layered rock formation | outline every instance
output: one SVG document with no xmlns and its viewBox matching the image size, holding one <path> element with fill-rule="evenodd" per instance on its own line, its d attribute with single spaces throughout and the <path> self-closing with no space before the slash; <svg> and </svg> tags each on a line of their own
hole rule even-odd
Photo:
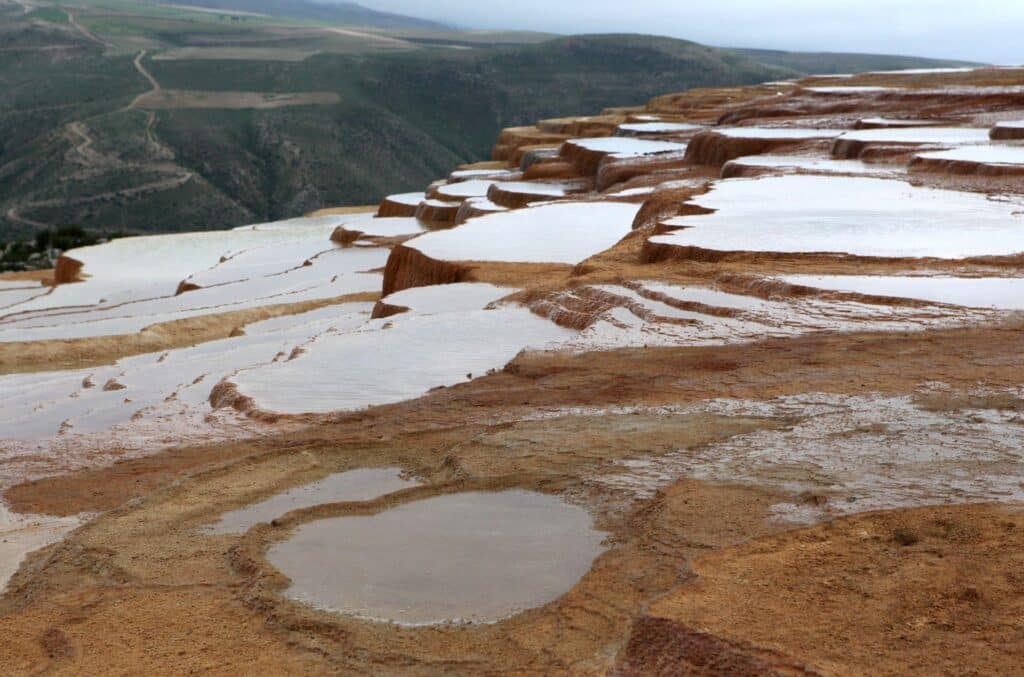
<svg viewBox="0 0 1024 677">
<path fill-rule="evenodd" d="M 1024 70 L 988 68 L 866 74 L 667 94 L 644 105 L 504 130 L 489 162 L 461 167 L 418 193 L 390 196 L 371 213 L 322 216 L 225 232 L 127 240 L 66 254 L 46 289 L 0 283 L 0 481 L 15 515 L 0 524 L 13 577 L 0 606 L 4 664 L 25 672 L 131 662 L 108 645 L 140 646 L 170 669 L 197 668 L 174 633 L 215 637 L 203 655 L 250 666 L 283 665 L 308 671 L 369 672 L 700 674 L 1014 673 L 1024 652 L 1019 557 L 1023 429 L 1024 188 L 1018 130 L 1024 114 Z M 527 514 L 538 492 L 557 495 L 588 511 L 607 548 L 576 583 L 492 623 L 463 623 L 446 601 L 474 602 L 423 572 L 408 600 L 449 623 L 403 626 L 332 610 L 328 601 L 297 591 L 271 553 L 299 549 L 289 569 L 370 595 L 380 561 L 359 570 L 302 571 L 301 547 L 321 528 L 326 549 L 334 520 L 373 520 L 444 497 L 486 521 L 488 500 L 497 493 Z M 330 477 L 367 468 L 392 468 L 396 482 L 358 496 L 331 496 Z M 253 506 L 280 506 L 236 534 L 208 530 L 223 514 Z M 382 532 L 374 547 L 394 545 L 394 557 L 444 566 L 443 556 L 405 549 L 400 535 Z M 36 546 L 59 539 L 84 519 L 93 522 L 46 551 L 22 557 Z M 488 567 L 467 567 L 481 576 L 467 590 L 488 589 Z M 520 533 L 555 526 L 536 514 Z M 292 506 L 287 497 L 306 493 L 320 498 Z"/>
</svg>

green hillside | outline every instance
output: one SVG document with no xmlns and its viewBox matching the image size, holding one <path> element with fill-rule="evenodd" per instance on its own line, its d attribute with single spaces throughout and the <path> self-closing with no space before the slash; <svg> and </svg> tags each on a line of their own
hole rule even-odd
<svg viewBox="0 0 1024 677">
<path fill-rule="evenodd" d="M 869 71 L 920 69 L 981 65 L 970 62 L 931 59 L 911 56 L 821 52 L 795 52 L 755 49 L 728 49 L 729 52 L 764 65 L 785 68 L 798 75 L 859 73 Z"/>
<path fill-rule="evenodd" d="M 796 55 L 767 66 L 762 56 L 712 48 L 686 41 L 635 35 L 578 36 L 549 39 L 537 34 L 433 32 L 407 26 L 399 31 L 357 29 L 308 19 L 239 15 L 235 1 L 227 13 L 119 0 L 75 0 L 76 5 L 28 6 L 0 0 L 0 187 L 0 242 L 32 238 L 37 231 L 77 225 L 98 232 L 153 232 L 212 229 L 292 216 L 326 206 L 374 203 L 388 193 L 419 189 L 460 163 L 486 159 L 499 129 L 548 117 L 595 113 L 605 107 L 641 104 L 656 95 L 701 86 L 753 83 L 792 74 Z"/>
</svg>

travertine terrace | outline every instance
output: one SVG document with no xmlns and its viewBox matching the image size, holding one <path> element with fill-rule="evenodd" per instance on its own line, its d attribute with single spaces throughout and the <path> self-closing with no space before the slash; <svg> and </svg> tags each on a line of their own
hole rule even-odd
<svg viewBox="0 0 1024 677">
<path fill-rule="evenodd" d="M 49 276 L 0 277 L 0 586 L 0 662 L 6 674 L 125 672 L 727 674 L 1021 674 L 1024 652 L 1024 145 L 1024 69 L 985 68 L 860 74 L 664 95 L 645 105 L 507 129 L 498 137 L 492 161 L 461 167 L 419 192 L 392 196 L 364 214 L 346 210 L 221 232 L 128 239 L 67 253 Z"/>
</svg>

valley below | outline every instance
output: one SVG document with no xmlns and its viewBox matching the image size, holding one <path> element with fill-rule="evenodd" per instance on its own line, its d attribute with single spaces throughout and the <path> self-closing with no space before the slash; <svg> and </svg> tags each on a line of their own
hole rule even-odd
<svg viewBox="0 0 1024 677">
<path fill-rule="evenodd" d="M 647 102 L 506 127 L 483 162 L 455 152 L 430 154 L 412 176 L 447 165 L 411 192 L 394 192 L 372 206 L 311 209 L 301 217 L 209 222 L 209 228 L 120 239 L 63 252 L 52 270 L 0 274 L 0 637 L 0 663 L 8 674 L 256 673 L 726 675 L 1021 674 L 1024 654 L 1024 145 L 1024 68 L 952 67 L 797 77 L 663 93 Z M 165 101 L 183 96 L 169 68 L 153 72 Z M 147 107 L 144 89 L 130 109 L 147 144 Z M 72 151 L 83 162 L 99 149 L 80 134 Z"/>
</svg>

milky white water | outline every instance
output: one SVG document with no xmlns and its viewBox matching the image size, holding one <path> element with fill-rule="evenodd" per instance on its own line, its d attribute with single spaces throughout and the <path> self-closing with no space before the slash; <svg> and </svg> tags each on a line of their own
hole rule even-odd
<svg viewBox="0 0 1024 677">
<path fill-rule="evenodd" d="M 232 259 L 192 278 L 201 282 L 219 282 L 210 286 L 180 294 L 123 303 L 110 303 L 78 309 L 54 310 L 42 313 L 24 313 L 0 319 L 0 342 L 81 338 L 133 333 L 152 325 L 186 318 L 276 304 L 294 303 L 380 290 L 381 274 L 361 272 L 382 267 L 387 262 L 388 250 L 381 248 L 360 248 L 344 249 L 331 245 L 332 249 L 305 260 L 306 251 L 300 246 L 297 253 L 286 246 L 249 250 L 251 256 L 239 255 L 242 265 L 232 265 Z M 233 282 L 220 282 L 247 275 L 254 277 Z M 288 270 L 280 273 L 271 272 L 282 268 Z M 16 306 L 10 311 L 21 310 L 23 306 Z M 282 252 L 279 261 L 274 251 Z M 312 265 L 301 265 L 306 260 Z"/>
<path fill-rule="evenodd" d="M 903 168 L 899 168 L 876 164 L 868 164 L 858 160 L 841 160 L 819 157 L 787 155 L 756 155 L 741 157 L 730 161 L 722 168 L 725 173 L 730 165 L 773 169 L 796 170 L 819 173 L 840 174 L 889 174 L 893 175 L 904 172 Z"/>
<path fill-rule="evenodd" d="M 382 299 L 383 303 L 396 306 L 403 306 L 409 308 L 409 312 L 423 315 L 466 311 L 481 310 L 490 304 L 518 291 L 517 289 L 497 286 L 484 283 L 456 283 L 412 288 L 394 293 Z"/>
<path fill-rule="evenodd" d="M 642 123 L 633 123 L 621 124 L 617 129 L 619 134 L 632 135 L 669 134 L 696 131 L 705 128 L 701 125 L 685 123 L 657 122 L 644 122 Z"/>
<path fill-rule="evenodd" d="M 291 511 L 329 503 L 364 501 L 418 485 L 416 481 L 402 478 L 399 468 L 362 468 L 334 474 L 317 481 L 290 489 L 253 504 L 225 513 L 215 522 L 202 529 L 205 533 L 220 534 L 234 534 L 243 533 L 256 524 L 273 521 Z"/>
<path fill-rule="evenodd" d="M 638 139 L 627 137 L 605 137 L 601 138 L 577 139 L 566 142 L 573 145 L 597 152 L 607 153 L 619 158 L 636 157 L 671 152 L 682 152 L 686 150 L 686 144 Z"/>
<path fill-rule="evenodd" d="M 1014 146 L 993 144 L 962 147 L 948 150 L 922 153 L 917 156 L 926 159 L 939 160 L 962 161 L 997 166 L 1024 166 L 1024 146 Z"/>
<path fill-rule="evenodd" d="M 436 192 L 442 197 L 452 199 L 462 199 L 472 197 L 485 197 L 490 187 L 496 181 L 477 179 L 473 179 L 439 186 Z"/>
<path fill-rule="evenodd" d="M 843 134 L 842 130 L 822 129 L 790 128 L 742 127 L 716 127 L 711 130 L 715 133 L 734 138 L 779 139 L 795 139 L 799 140 L 808 139 L 833 138 Z"/>
<path fill-rule="evenodd" d="M 546 196 L 555 197 L 563 197 L 576 186 L 572 184 L 553 182 L 527 182 L 523 181 L 519 182 L 514 181 L 512 182 L 501 182 L 496 184 L 497 188 L 504 192 L 528 195 Z"/>
<path fill-rule="evenodd" d="M 694 203 L 717 211 L 706 215 L 678 217 L 666 223 L 686 229 L 651 238 L 651 242 L 727 251 L 812 252 L 844 253 L 864 256 L 957 258 L 1016 254 L 1024 251 L 1024 213 L 1014 204 L 993 200 L 978 194 L 915 187 L 901 181 L 854 177 L 793 175 L 758 179 L 737 179 L 719 182 L 710 192 L 694 199 Z"/>
<path fill-rule="evenodd" d="M 122 238 L 103 244 L 68 251 L 65 255 L 82 263 L 84 282 L 59 285 L 50 293 L 18 305 L 14 309 L 21 311 L 132 301 L 174 294 L 180 282 L 191 274 L 217 266 L 222 258 L 234 256 L 243 251 L 261 247 L 279 247 L 293 243 L 314 241 L 325 243 L 324 249 L 330 248 L 329 235 L 341 219 L 334 217 L 319 217 L 252 226 L 243 229 Z"/>
<path fill-rule="evenodd" d="M 993 308 L 1009 310 L 1024 310 L 1024 278 L 971 278 L 949 277 L 867 276 L 841 275 L 794 275 L 780 277 L 788 283 L 825 289 L 869 295 L 908 298 L 978 308 Z"/>
<path fill-rule="evenodd" d="M 410 192 L 412 193 L 407 193 L 390 195 L 385 198 L 388 201 L 400 204 L 415 206 L 420 204 L 426 197 L 424 193 Z"/>
<path fill-rule="evenodd" d="M 907 127 L 858 130 L 847 132 L 840 136 L 840 140 L 848 140 L 879 143 L 957 145 L 970 144 L 989 144 L 989 129 L 953 127 Z"/>
<path fill-rule="evenodd" d="M 500 369 L 523 349 L 544 347 L 564 340 L 573 333 L 518 307 L 503 307 L 496 309 L 423 315 L 403 314 L 369 322 L 355 330 L 322 335 L 304 347 L 305 351 L 293 359 L 241 371 L 230 379 L 242 394 L 253 398 L 259 408 L 279 413 L 294 414 L 354 410 L 416 398 L 439 386 L 451 386 L 484 374 L 490 369 Z"/>
<path fill-rule="evenodd" d="M 611 247 L 632 230 L 633 219 L 641 206 L 634 204 L 603 202 L 599 203 L 567 202 L 492 214 L 471 219 L 457 228 L 429 233 L 408 241 L 407 245 L 434 259 L 456 261 L 490 261 L 576 263 Z"/>
<path fill-rule="evenodd" d="M 390 217 L 378 218 L 371 215 L 355 219 L 348 219 L 338 225 L 349 230 L 362 232 L 365 236 L 378 237 L 397 237 L 422 233 L 427 230 L 420 221 L 413 217 Z"/>
<path fill-rule="evenodd" d="M 863 124 L 873 125 L 881 127 L 888 127 L 897 128 L 910 127 L 933 126 L 938 123 L 934 120 L 929 120 L 899 119 L 876 117 L 872 118 L 866 118 L 859 121 Z"/>
<path fill-rule="evenodd" d="M 211 410 L 208 400 L 211 389 L 223 378 L 243 369 L 285 358 L 297 347 L 330 330 L 339 331 L 354 329 L 367 321 L 372 304 L 345 304 L 319 310 L 309 314 L 278 318 L 249 326 L 247 335 L 202 343 L 191 347 L 124 358 L 113 365 L 85 369 L 0 376 L 0 448 L 12 440 L 38 440 L 58 436 L 70 439 L 76 434 L 107 431 L 132 423 L 140 414 L 150 421 L 166 420 L 167 430 L 173 431 L 193 413 L 199 419 Z M 124 387 L 116 390 L 103 390 L 108 381 Z"/>
</svg>

